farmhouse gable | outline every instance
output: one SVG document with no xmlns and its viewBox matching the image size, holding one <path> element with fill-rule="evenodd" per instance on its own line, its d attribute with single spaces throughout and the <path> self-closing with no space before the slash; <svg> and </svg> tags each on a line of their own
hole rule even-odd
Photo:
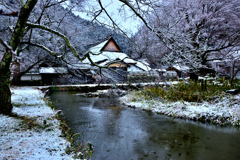
<svg viewBox="0 0 240 160">
<path fill-rule="evenodd" d="M 111 67 L 126 67 L 128 71 L 133 71 L 133 67 L 134 69 L 134 71 L 150 71 L 151 69 L 148 64 L 142 63 L 142 62 L 131 59 L 128 55 L 122 52 L 122 51 L 114 39 L 111 36 L 111 38 L 89 49 L 90 55 L 91 60 L 95 63 L 101 66 L 103 66 L 107 65 L 111 63 L 110 68 Z M 89 59 L 86 59 L 82 62 L 91 64 L 90 63 Z M 113 64 L 112 62 L 116 61 Z"/>
</svg>

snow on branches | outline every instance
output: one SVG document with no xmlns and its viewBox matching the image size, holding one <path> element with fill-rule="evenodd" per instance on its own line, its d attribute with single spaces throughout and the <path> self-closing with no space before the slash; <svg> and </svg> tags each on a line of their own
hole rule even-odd
<svg viewBox="0 0 240 160">
<path fill-rule="evenodd" d="M 15 59 L 22 59 L 18 56 L 17 56 L 16 52 L 13 50 L 11 46 L 6 43 L 8 42 L 3 41 L 0 37 L 0 42 L 6 49 L 7 50 L 12 54 Z"/>
</svg>

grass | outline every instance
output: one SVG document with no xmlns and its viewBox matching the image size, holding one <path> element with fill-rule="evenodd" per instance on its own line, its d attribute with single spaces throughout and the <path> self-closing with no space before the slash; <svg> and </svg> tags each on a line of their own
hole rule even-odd
<svg viewBox="0 0 240 160">
<path fill-rule="evenodd" d="M 85 147 L 80 143 L 76 143 L 77 139 L 77 138 L 79 135 L 78 133 L 74 134 L 72 132 L 69 125 L 68 125 L 66 121 L 63 120 L 63 118 L 60 113 L 57 113 L 55 117 L 51 117 L 58 119 L 60 122 L 60 127 L 62 131 L 62 137 L 64 137 L 70 142 L 71 146 L 67 146 L 66 150 L 64 151 L 68 154 L 74 153 L 74 159 L 80 158 L 81 159 L 88 159 L 92 157 L 93 153 L 93 149 L 91 144 L 89 143 L 87 143 Z M 42 123 L 38 122 L 37 119 L 39 117 L 34 117 L 22 116 L 13 113 L 9 116 L 22 120 L 21 121 L 19 125 L 23 130 L 33 130 L 37 132 L 47 131 L 53 131 L 54 129 L 53 125 L 52 123 L 48 123 L 49 117 L 48 119 L 44 119 Z M 48 98 L 43 98 L 43 102 L 44 100 L 46 104 L 53 109 L 55 109 L 54 103 Z M 23 105 L 25 106 L 25 104 L 18 104 L 17 103 L 13 105 L 19 107 L 21 107 Z"/>
<path fill-rule="evenodd" d="M 61 113 L 57 113 L 56 117 L 59 121 L 60 119 L 60 127 L 62 131 L 62 137 L 64 137 L 70 142 L 71 146 L 68 146 L 65 151 L 67 154 L 74 153 L 74 159 L 90 159 L 92 156 L 94 151 L 91 144 L 89 143 L 84 147 L 79 141 L 77 144 L 77 140 L 80 135 L 79 133 L 73 133 L 69 125 L 64 119 L 62 114 Z M 52 102 L 51 105 L 53 105 Z"/>
<path fill-rule="evenodd" d="M 230 83 L 228 81 L 224 81 L 221 85 L 211 82 L 204 81 L 200 82 L 192 82 L 184 83 L 186 82 L 181 82 L 175 85 L 166 87 L 165 88 L 158 86 L 149 86 L 144 89 L 141 91 L 139 91 L 139 94 L 142 95 L 147 99 L 159 98 L 164 99 L 170 101 L 175 101 L 182 100 L 192 102 L 210 101 L 216 98 L 217 97 L 223 97 L 226 93 L 227 90 L 231 89 Z M 236 82 L 234 88 L 239 89 L 240 89 L 240 88 L 239 81 L 237 84 Z"/>
<path fill-rule="evenodd" d="M 21 115 L 15 114 L 14 113 L 10 115 L 11 117 L 16 118 L 22 121 L 21 122 L 20 124 L 19 124 L 21 128 L 26 130 L 30 130 L 34 129 L 36 131 L 40 132 L 44 130 L 49 131 L 53 130 L 53 128 L 50 128 L 54 125 L 51 123 L 47 124 L 47 119 L 44 120 L 42 124 L 38 122 L 37 121 L 37 117 L 19 116 Z"/>
</svg>

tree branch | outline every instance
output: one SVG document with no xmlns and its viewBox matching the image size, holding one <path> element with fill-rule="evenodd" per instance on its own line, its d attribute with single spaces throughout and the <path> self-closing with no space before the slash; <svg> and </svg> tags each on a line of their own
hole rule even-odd
<svg viewBox="0 0 240 160">
<path fill-rule="evenodd" d="M 30 71 L 33 67 L 42 61 L 46 58 L 46 56 L 42 58 L 37 61 L 27 68 L 25 71 L 21 72 L 15 76 L 13 77 L 12 82 L 13 84 L 18 82 L 19 80 L 20 82 L 21 77 L 26 73 Z"/>
<path fill-rule="evenodd" d="M 57 31 L 55 31 L 45 26 L 39 25 L 37 24 L 27 23 L 27 27 L 28 26 L 32 28 L 37 28 L 42 29 L 59 36 L 64 39 L 64 40 L 69 48 L 71 49 L 74 54 L 81 62 L 85 59 L 88 58 L 88 59 L 91 63 L 91 64 L 100 68 L 109 68 L 109 65 L 113 63 L 117 63 L 115 62 L 113 62 L 105 66 L 101 66 L 92 61 L 91 57 L 90 56 L 90 52 L 93 55 L 97 55 L 101 54 L 101 52 L 97 54 L 95 54 L 90 51 L 89 51 L 82 57 L 80 57 L 80 56 L 74 48 L 70 43 L 70 42 L 66 36 L 61 33 Z M 44 46 L 43 45 L 33 44 L 28 42 L 25 42 L 21 44 L 30 44 L 37 47 L 41 48 L 54 56 L 57 57 L 57 54 L 54 52 L 50 50 Z M 64 59 L 62 58 L 61 58 L 62 60 Z"/>
<path fill-rule="evenodd" d="M 67 45 L 72 51 L 77 58 L 82 62 L 84 59 L 80 57 L 80 56 L 75 49 L 71 44 L 67 37 L 61 33 L 57 31 L 51 29 L 45 26 L 36 24 L 28 23 L 27 22 L 27 26 L 31 28 L 37 28 L 42 29 L 48 31 L 53 34 L 60 36 L 66 43 Z"/>
<path fill-rule="evenodd" d="M 11 46 L 10 46 L 0 38 L 0 42 L 6 49 L 10 51 L 10 52 L 13 56 L 18 58 L 16 52 L 14 51 L 13 50 Z"/>
<path fill-rule="evenodd" d="M 0 15 L 4 16 L 8 16 L 17 17 L 19 16 L 19 11 L 14 11 L 7 13 L 5 13 L 1 8 L 0 11 Z"/>
</svg>

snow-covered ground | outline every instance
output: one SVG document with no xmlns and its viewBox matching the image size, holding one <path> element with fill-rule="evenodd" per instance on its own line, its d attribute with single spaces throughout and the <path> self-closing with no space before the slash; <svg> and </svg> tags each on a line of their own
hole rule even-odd
<svg viewBox="0 0 240 160">
<path fill-rule="evenodd" d="M 20 116 L 28 117 L 31 121 L 25 121 L 20 118 L 15 118 L 7 116 L 0 114 L 0 159 L 47 159 L 51 160 L 66 159 L 72 159 L 72 155 L 67 155 L 65 152 L 65 148 L 71 145 L 65 138 L 61 137 L 61 130 L 59 126 L 60 121 L 55 118 L 56 113 L 57 111 L 51 109 L 44 101 L 44 96 L 42 92 L 35 88 L 31 87 L 20 87 L 16 88 L 11 88 L 12 96 L 13 109 L 13 113 L 16 113 Z"/>
<path fill-rule="evenodd" d="M 183 101 L 171 102 L 163 101 L 154 99 L 152 100 L 147 100 L 137 94 L 135 90 L 125 96 L 120 98 L 120 101 L 127 106 L 135 108 L 135 107 L 154 112 L 174 117 L 191 119 L 206 122 L 210 122 L 216 124 L 229 124 L 239 126 L 240 124 L 240 94 L 234 96 L 228 95 L 222 98 L 215 99 L 214 101 L 210 102 L 196 103 Z"/>
</svg>

